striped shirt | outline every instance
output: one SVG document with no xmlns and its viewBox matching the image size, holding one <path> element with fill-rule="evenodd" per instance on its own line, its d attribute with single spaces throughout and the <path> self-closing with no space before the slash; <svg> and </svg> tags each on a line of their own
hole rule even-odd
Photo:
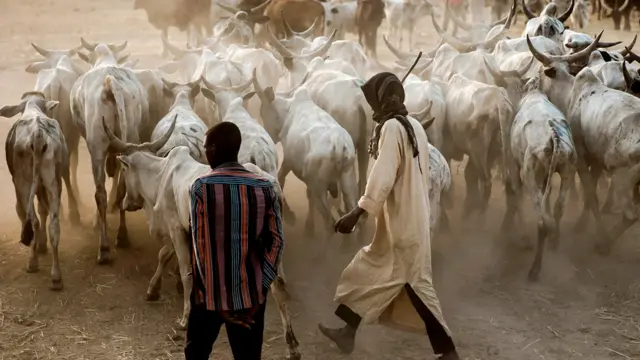
<svg viewBox="0 0 640 360">
<path fill-rule="evenodd" d="M 238 163 L 226 163 L 216 168 L 209 173 L 195 180 L 191 188 L 191 219 L 193 255 L 193 273 L 201 279 L 199 287 L 196 279 L 196 302 L 205 304 L 208 310 L 229 311 L 251 308 L 263 303 L 265 299 L 265 292 L 277 275 L 277 268 L 283 248 L 282 224 L 279 201 L 274 186 L 270 181 L 247 170 Z"/>
</svg>

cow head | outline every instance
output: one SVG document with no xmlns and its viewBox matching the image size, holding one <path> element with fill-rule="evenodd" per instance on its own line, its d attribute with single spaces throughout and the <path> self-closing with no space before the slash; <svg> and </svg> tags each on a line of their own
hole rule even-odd
<svg viewBox="0 0 640 360">
<path fill-rule="evenodd" d="M 65 58 L 69 58 L 69 62 L 74 71 L 80 75 L 84 74 L 84 69 L 83 69 L 70 59 L 78 53 L 82 46 L 67 50 L 47 50 L 31 42 L 31 46 L 45 59 L 42 61 L 34 62 L 28 65 L 25 69 L 26 72 L 35 74 L 42 70 L 54 68 L 57 64 Z"/>
<path fill-rule="evenodd" d="M 145 203 L 142 194 L 143 185 L 138 176 L 129 170 L 133 164 L 129 159 L 129 156 L 137 152 L 147 152 L 155 155 L 169 140 L 175 127 L 177 119 L 177 114 L 173 120 L 167 132 L 161 137 L 152 143 L 146 142 L 142 144 L 134 144 L 126 143 L 116 137 L 107 125 L 104 116 L 102 120 L 103 129 L 109 140 L 109 151 L 121 155 L 117 157 L 122 166 L 122 174 L 125 180 L 126 188 L 126 194 L 121 205 L 121 209 L 128 211 L 135 211 L 141 209 Z"/>
<path fill-rule="evenodd" d="M 529 70 L 533 63 L 535 57 L 531 57 L 530 61 L 519 69 L 504 71 L 497 67 L 495 63 L 485 55 L 483 58 L 485 65 L 491 74 L 496 85 L 507 89 L 512 104 L 516 105 L 519 101 L 521 96 L 524 92 L 524 86 L 528 80 L 525 76 Z"/>
<path fill-rule="evenodd" d="M 637 73 L 635 75 L 629 71 L 626 65 L 626 61 L 622 61 L 622 71 L 626 85 L 626 92 L 627 92 L 635 96 L 640 96 L 640 81 L 639 77 Z"/>
<path fill-rule="evenodd" d="M 271 0 L 268 0 L 263 3 L 255 7 L 251 7 L 249 3 L 245 2 L 241 2 L 239 7 L 235 7 L 227 5 L 222 3 L 216 2 L 217 6 L 230 13 L 236 15 L 240 12 L 246 13 L 246 17 L 243 20 L 247 22 L 252 30 L 256 29 L 255 28 L 255 24 L 263 24 L 269 21 L 268 17 L 264 15 L 264 12 L 271 2 Z"/>
<path fill-rule="evenodd" d="M 255 95 L 255 91 L 247 91 L 253 83 L 256 76 L 256 68 L 253 69 L 252 77 L 244 83 L 236 86 L 226 87 L 218 86 L 208 82 L 206 78 L 201 77 L 201 81 L 206 86 L 201 89 L 202 94 L 217 105 L 218 113 L 218 119 L 222 121 L 231 102 L 237 98 L 241 98 L 246 107 L 247 102 Z"/>
<path fill-rule="evenodd" d="M 184 84 L 172 82 L 162 78 L 163 84 L 163 95 L 173 101 L 173 105 L 179 102 L 186 102 L 193 108 L 196 97 L 200 91 L 200 79 Z"/>
<path fill-rule="evenodd" d="M 128 41 L 124 41 L 121 45 L 102 43 L 90 43 L 81 37 L 81 43 L 84 48 L 89 51 L 89 55 L 78 52 L 78 56 L 84 61 L 91 65 L 95 65 L 101 61 L 105 61 L 120 64 L 124 64 L 130 55 L 126 55 L 121 57 L 120 54 L 128 46 Z"/>
<path fill-rule="evenodd" d="M 28 106 L 33 106 L 40 110 L 40 112 L 45 113 L 49 112 L 59 105 L 59 101 L 47 100 L 45 96 L 42 92 L 34 91 L 30 91 L 22 94 L 20 103 L 16 105 L 6 105 L 0 108 L 0 116 L 3 117 L 10 118 L 18 114 L 23 113 Z"/>
</svg>

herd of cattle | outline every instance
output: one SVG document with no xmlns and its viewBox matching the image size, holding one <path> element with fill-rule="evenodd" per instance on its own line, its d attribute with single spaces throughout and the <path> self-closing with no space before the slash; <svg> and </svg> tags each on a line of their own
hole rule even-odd
<svg viewBox="0 0 640 360">
<path fill-rule="evenodd" d="M 632 50 L 636 40 L 619 50 L 606 50 L 622 42 L 603 42 L 601 33 L 594 38 L 566 27 L 577 0 L 558 16 L 559 5 L 550 2 L 537 17 L 522 3 L 528 22 L 519 38 L 507 38 L 518 5 L 515 0 L 506 18 L 489 25 L 466 23 L 451 12 L 449 18 L 467 35 L 458 37 L 444 31 L 431 12 L 433 26 L 441 40 L 437 47 L 419 59 L 383 39 L 398 61 L 391 69 L 366 54 L 359 41 L 337 40 L 338 28 L 328 36 L 315 36 L 314 22 L 300 32 L 282 18 L 279 36 L 266 23 L 266 44 L 260 41 L 253 26 L 263 10 L 240 11 L 216 23 L 209 38 L 198 37 L 196 47 L 181 49 L 162 37 L 164 50 L 174 58 L 155 69 L 135 69 L 137 62 L 122 54 L 128 44 L 91 43 L 81 38 L 81 46 L 70 50 L 47 50 L 31 44 L 44 60 L 28 65 L 26 71 L 37 75 L 34 91 L 25 92 L 18 104 L 0 107 L 0 117 L 20 115 L 9 131 L 5 147 L 7 164 L 15 185 L 18 215 L 22 223 L 21 242 L 32 247 L 27 271 L 38 271 L 38 253 L 46 253 L 49 237 L 53 259 L 51 271 L 52 289 L 63 289 L 58 257 L 62 181 L 67 189 L 69 221 L 79 225 L 77 170 L 79 138 L 85 139 L 91 159 L 97 211 L 95 226 L 99 234 L 98 264 L 111 261 L 110 242 L 107 236 L 107 210 L 120 213 L 116 247 L 129 246 L 125 213 L 145 209 L 151 235 L 162 242 L 157 269 L 147 290 L 147 300 L 158 300 L 164 269 L 175 253 L 185 305 L 178 325 L 185 327 L 190 309 L 189 190 L 194 179 L 209 171 L 202 143 L 208 127 L 223 120 L 237 124 L 244 136 L 239 161 L 283 188 L 289 171 L 306 184 L 309 210 L 305 226 L 308 235 L 319 229 L 323 236 L 331 232 L 336 214 L 352 208 L 364 190 L 369 159 L 368 143 L 372 130 L 371 111 L 359 87 L 373 73 L 385 69 L 401 75 L 412 69 L 404 81 L 407 109 L 424 127 L 430 141 L 430 193 L 432 231 L 447 230 L 447 210 L 451 208 L 451 161 L 469 158 L 464 173 L 467 192 L 462 215 L 485 214 L 491 193 L 493 167 L 501 171 L 507 207 L 502 228 L 512 234 L 523 227 L 522 195 L 531 195 L 537 219 L 538 243 L 529 279 L 538 279 L 546 238 L 556 248 L 566 195 L 574 188 L 576 171 L 584 192 L 584 208 L 576 229 L 584 229 L 592 214 L 600 240 L 596 249 L 606 255 L 614 241 L 637 220 L 637 184 L 640 178 L 640 75 L 632 63 L 640 60 Z M 285 329 L 289 358 L 300 358 L 288 311 L 283 269 L 272 287 Z M 610 211 L 614 203 L 621 209 L 620 221 L 609 231 L 605 231 L 595 187 L 604 170 L 611 180 L 608 197 L 602 211 Z M 550 206 L 551 179 L 556 172 L 562 179 L 553 211 Z M 296 221 L 281 191 L 285 221 Z M 108 203 L 105 177 L 114 178 Z M 280 168 L 276 144 L 282 144 L 283 156 Z M 166 73 L 180 78 L 179 83 L 167 80 Z M 313 216 L 319 213 L 322 225 L 316 226 Z M 274 91 L 283 84 L 285 91 Z"/>
</svg>

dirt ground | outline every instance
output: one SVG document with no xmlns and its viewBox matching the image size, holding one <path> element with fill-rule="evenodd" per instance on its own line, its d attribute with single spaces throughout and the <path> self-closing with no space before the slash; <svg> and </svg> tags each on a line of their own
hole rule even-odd
<svg viewBox="0 0 640 360">
<path fill-rule="evenodd" d="M 578 212 L 571 205 L 566 213 L 559 252 L 547 252 L 539 283 L 531 284 L 525 279 L 534 253 L 509 246 L 497 236 L 504 205 L 501 187 L 496 183 L 490 211 L 485 224 L 459 217 L 463 193 L 462 176 L 454 167 L 457 208 L 451 215 L 453 233 L 435 241 L 436 285 L 459 350 L 465 359 L 640 359 L 640 244 L 636 241 L 638 230 L 635 226 L 619 241 L 608 259 L 594 255 L 592 229 L 581 235 L 572 234 L 570 227 Z M 175 293 L 172 275 L 165 275 L 163 298 L 159 303 L 146 303 L 143 296 L 156 265 L 159 244 L 149 236 L 143 213 L 127 215 L 133 248 L 116 252 L 113 266 L 97 266 L 97 237 L 91 230 L 95 209 L 93 197 L 94 188 L 85 143 L 81 147 L 80 179 L 84 229 L 73 229 L 63 220 L 60 256 L 65 290 L 59 293 L 48 290 L 50 257 L 41 258 L 39 274 L 26 274 L 28 249 L 18 244 L 20 225 L 14 209 L 15 198 L 11 180 L 4 161 L 0 162 L 0 198 L 4 199 L 0 219 L 0 360 L 65 359 L 82 360 L 181 359 L 184 333 L 174 330 L 174 322 L 181 311 L 181 297 Z M 77 47 L 80 35 L 91 41 L 118 42 L 128 39 L 131 58 L 141 58 L 138 68 L 161 64 L 158 32 L 147 23 L 144 12 L 134 12 L 130 1 L 23 0 L 1 2 L 4 10 L 0 27 L 0 104 L 17 104 L 22 93 L 33 88 L 35 76 L 23 72 L 29 60 L 39 58 L 29 45 L 30 41 L 50 49 Z M 294 326 L 305 359 L 346 359 L 317 332 L 316 323 L 340 324 L 333 314 L 332 300 L 338 276 L 356 249 L 351 238 L 305 238 L 299 228 L 286 227 L 287 250 L 284 258 L 291 293 Z M 433 354 L 426 337 L 401 333 L 376 326 L 362 328 L 352 359 L 431 359 Z M 264 359 L 284 359 L 285 346 L 277 311 L 269 298 Z M 303 184 L 292 176 L 285 191 L 300 219 L 307 215 Z M 610 19 L 588 27 L 591 35 L 604 27 L 606 40 L 622 39 L 628 42 L 633 34 L 613 31 Z M 420 25 L 420 40 L 428 50 L 436 41 L 429 20 Z M 232 359 L 226 338 L 223 334 L 215 346 L 214 359 Z M 314 259 L 309 250 L 319 241 L 329 247 L 323 260 Z M 13 121 L 8 119 L 0 123 L 0 134 L 4 138 Z M 110 214 L 110 235 L 113 242 L 117 219 Z M 173 43 L 184 44 L 184 36 L 173 33 Z M 381 45 L 382 60 L 392 61 L 388 51 Z"/>
</svg>

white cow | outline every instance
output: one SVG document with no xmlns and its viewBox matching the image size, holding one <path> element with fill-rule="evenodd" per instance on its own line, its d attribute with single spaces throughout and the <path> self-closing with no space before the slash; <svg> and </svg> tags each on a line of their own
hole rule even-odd
<svg viewBox="0 0 640 360">
<path fill-rule="evenodd" d="M 149 232 L 164 243 L 158 255 L 158 266 L 154 275 L 150 282 L 146 297 L 148 301 L 154 301 L 160 298 L 161 282 L 164 269 L 175 253 L 178 261 L 183 287 L 183 314 L 178 323 L 180 327 L 186 328 L 191 309 L 190 296 L 193 284 L 188 234 L 190 230 L 190 189 L 194 180 L 211 171 L 210 167 L 194 160 L 188 148 L 181 146 L 175 148 L 164 158 L 154 156 L 151 147 L 159 148 L 163 145 L 160 140 L 155 144 L 136 145 L 126 144 L 115 137 L 105 125 L 105 130 L 111 140 L 111 148 L 122 154 L 118 159 L 126 170 L 124 174 L 128 189 L 127 194 L 123 202 L 125 208 L 133 211 L 144 208 L 149 220 Z M 271 290 L 280 311 L 288 347 L 288 359 L 300 360 L 297 340 L 293 331 L 288 309 L 289 296 L 286 287 L 282 262 L 278 268 L 278 276 L 271 285 Z M 248 170 L 266 178 L 275 184 L 278 193 L 283 194 L 277 182 L 267 174 L 253 166 L 244 164 Z M 161 140 L 168 140 L 168 132 Z"/>
<path fill-rule="evenodd" d="M 532 54 L 546 66 L 541 74 L 541 89 L 558 108 L 566 114 L 574 137 L 577 153 L 577 169 L 585 190 L 585 196 L 589 207 L 594 217 L 600 239 L 595 250 L 604 255 L 609 253 L 613 244 L 637 219 L 633 191 L 640 178 L 639 154 L 640 132 L 636 123 L 636 119 L 640 110 L 640 100 L 632 95 L 606 87 L 590 68 L 585 68 L 574 78 L 569 72 L 569 64 L 583 60 L 597 47 L 602 31 L 589 47 L 578 53 L 564 56 L 550 56 L 539 52 L 531 45 Z M 605 232 L 598 207 L 594 179 L 598 178 L 603 168 L 612 172 L 613 178 L 612 185 L 623 210 L 622 218 L 610 233 Z M 585 228 L 588 218 L 582 217 L 578 227 Z"/>
<path fill-rule="evenodd" d="M 157 156 L 164 157 L 174 148 L 178 146 L 184 146 L 189 148 L 191 154 L 194 159 L 202 163 L 207 163 L 203 142 L 208 128 L 195 112 L 193 107 L 195 98 L 200 92 L 199 81 L 182 84 L 171 82 L 163 79 L 165 88 L 164 93 L 166 97 L 172 99 L 173 103 L 169 111 L 158 123 L 154 129 L 151 137 L 151 141 L 155 141 L 161 138 L 175 121 L 175 130 L 171 132 L 171 137 L 158 151 L 154 152 Z"/>
<path fill-rule="evenodd" d="M 357 1 L 353 0 L 349 0 L 341 3 L 335 2 L 323 2 L 321 3 L 324 8 L 325 28 L 325 35 L 329 35 L 334 29 L 338 31 L 338 39 L 344 39 L 346 34 L 346 33 L 357 34 L 357 28 L 355 23 L 357 6 Z"/>
<path fill-rule="evenodd" d="M 140 130 L 148 120 L 148 104 L 143 87 L 131 70 L 118 66 L 116 56 L 127 46 L 126 42 L 120 45 L 90 44 L 83 40 L 84 47 L 91 51 L 90 58 L 93 64 L 93 68 L 81 76 L 76 82 L 71 90 L 70 101 L 73 120 L 87 144 L 91 158 L 92 170 L 96 189 L 95 196 L 97 211 L 96 225 L 100 232 L 98 264 L 110 263 L 110 246 L 107 236 L 106 214 L 107 206 L 107 196 L 105 186 L 105 162 L 106 164 L 106 174 L 115 179 L 112 189 L 112 197 L 117 205 L 126 190 L 123 181 L 118 181 L 118 162 L 108 151 L 109 143 L 100 120 L 105 119 L 107 123 L 119 137 L 128 142 L 137 143 L 140 137 Z M 128 234 L 124 210 L 120 209 L 120 223 L 116 246 L 121 247 L 129 246 Z"/>
<path fill-rule="evenodd" d="M 309 200 L 309 210 L 305 229 L 307 233 L 314 231 L 314 213 L 310 210 L 315 207 L 322 217 L 324 230 L 332 233 L 335 220 L 328 205 L 328 191 L 338 183 L 347 210 L 356 206 L 358 195 L 355 167 L 356 154 L 354 146 L 348 132 L 337 123 L 331 116 L 316 105 L 311 99 L 306 89 L 300 88 L 289 98 L 277 95 L 271 87 L 263 88 L 254 80 L 254 87 L 262 103 L 261 110 L 266 129 L 275 143 L 282 142 L 283 152 L 283 160 L 278 175 L 278 180 L 283 189 L 286 175 L 291 171 L 307 185 L 307 196 Z"/>
<path fill-rule="evenodd" d="M 63 286 L 58 257 L 58 246 L 60 239 L 60 229 L 59 220 L 62 179 L 70 189 L 69 156 L 64 135 L 58 122 L 44 114 L 58 106 L 58 101 L 47 101 L 44 94 L 39 92 L 27 92 L 22 95 L 20 104 L 0 108 L 0 116 L 10 118 L 22 112 L 22 116 L 10 128 L 5 144 L 7 165 L 15 187 L 17 204 L 16 210 L 22 223 L 22 230 L 20 242 L 27 246 L 32 246 L 27 272 L 38 272 L 38 257 L 37 252 L 46 253 L 47 232 L 46 227 L 47 217 L 49 217 L 48 233 L 52 247 L 51 290 L 61 290 Z M 70 217 L 79 221 L 78 205 L 72 192 L 69 192 Z M 35 213 L 35 199 L 37 195 L 39 219 Z"/>
</svg>

